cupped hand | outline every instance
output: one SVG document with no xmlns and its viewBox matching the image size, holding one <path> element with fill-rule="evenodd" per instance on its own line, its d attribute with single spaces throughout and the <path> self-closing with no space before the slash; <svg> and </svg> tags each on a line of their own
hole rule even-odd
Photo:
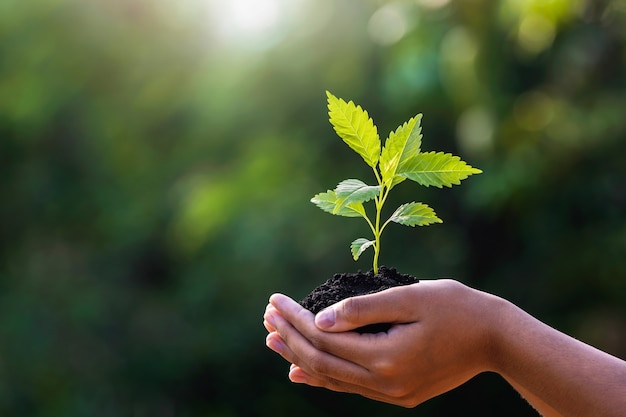
<svg viewBox="0 0 626 417">
<path fill-rule="evenodd" d="M 493 320 L 497 320 L 498 308 L 504 301 L 499 298 L 470 288 L 453 280 L 431 280 L 344 300 L 322 311 L 316 316 L 285 295 L 273 294 L 264 316 L 264 323 L 269 333 L 265 343 L 291 364 L 289 377 L 292 381 L 343 392 L 356 393 L 372 399 L 407 407 L 413 407 L 431 398 L 454 388 L 481 372 L 491 370 L 493 354 L 491 331 Z M 392 323 L 388 332 L 372 334 L 360 334 L 351 330 L 374 323 Z"/>
</svg>

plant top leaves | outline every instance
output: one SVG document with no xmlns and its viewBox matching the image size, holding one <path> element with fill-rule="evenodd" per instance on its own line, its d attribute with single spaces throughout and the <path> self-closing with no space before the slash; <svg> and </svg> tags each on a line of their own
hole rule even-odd
<svg viewBox="0 0 626 417">
<path fill-rule="evenodd" d="M 351 101 L 347 102 L 326 91 L 330 122 L 338 136 L 352 149 L 373 169 L 378 185 L 369 185 L 358 179 L 348 179 L 340 182 L 335 189 L 315 195 L 311 201 L 326 212 L 345 217 L 363 217 L 367 222 L 374 236 L 373 240 L 359 238 L 353 241 L 350 246 L 353 257 L 356 261 L 367 248 L 374 247 L 373 271 L 378 274 L 378 259 L 380 251 L 380 237 L 386 226 L 392 222 L 408 226 L 424 226 L 442 222 L 431 207 L 423 203 L 413 202 L 400 205 L 385 222 L 381 221 L 382 210 L 391 189 L 398 184 L 408 179 L 426 187 L 433 186 L 440 188 L 459 184 L 463 180 L 482 171 L 469 165 L 457 156 L 441 152 L 421 152 L 422 141 L 421 126 L 422 114 L 418 114 L 390 133 L 382 149 L 376 126 L 366 111 Z M 374 219 L 368 218 L 363 202 L 374 201 L 376 211 Z"/>
<path fill-rule="evenodd" d="M 328 106 L 330 121 L 339 137 L 363 158 L 370 167 L 376 167 L 380 156 L 380 141 L 377 129 L 367 112 L 350 101 L 346 103 L 343 99 L 339 99 L 327 91 Z"/>
<path fill-rule="evenodd" d="M 418 156 L 420 152 L 421 142 L 422 137 L 420 121 L 423 115 L 419 114 L 402 125 L 389 135 L 382 150 L 380 161 L 380 169 L 382 176 L 383 183 L 390 188 L 407 178 L 401 175 L 406 171 L 412 159 Z"/>
<path fill-rule="evenodd" d="M 429 152 L 422 153 L 411 159 L 402 175 L 424 186 L 435 186 L 441 189 L 443 186 L 450 187 L 453 185 L 459 185 L 461 180 L 465 179 L 470 175 L 482 173 L 480 169 L 474 168 L 463 161 L 457 156 L 441 152 Z"/>
</svg>

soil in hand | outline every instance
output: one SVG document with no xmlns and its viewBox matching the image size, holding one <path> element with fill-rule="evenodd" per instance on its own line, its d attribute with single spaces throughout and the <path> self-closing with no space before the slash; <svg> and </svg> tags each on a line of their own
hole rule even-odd
<svg viewBox="0 0 626 417">
<path fill-rule="evenodd" d="M 382 291 L 393 287 L 413 284 L 419 282 L 418 279 L 410 275 L 398 273 L 395 268 L 387 268 L 381 265 L 378 274 L 374 274 L 373 269 L 365 273 L 360 271 L 353 273 L 340 273 L 336 274 L 326 282 L 317 287 L 306 296 L 300 303 L 302 306 L 315 314 L 327 307 L 337 302 L 350 297 L 374 293 Z M 383 332 L 389 329 L 390 324 L 386 323 L 379 323 L 366 326 L 355 330 L 361 333 L 372 333 Z"/>
</svg>

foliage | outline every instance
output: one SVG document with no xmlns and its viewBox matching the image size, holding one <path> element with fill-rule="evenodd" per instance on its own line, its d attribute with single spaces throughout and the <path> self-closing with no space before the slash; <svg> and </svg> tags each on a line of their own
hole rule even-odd
<svg viewBox="0 0 626 417">
<path fill-rule="evenodd" d="M 378 184 L 371 186 L 358 179 L 349 179 L 340 182 L 335 189 L 315 195 L 311 201 L 323 210 L 332 214 L 347 217 L 364 217 L 374 236 L 374 240 L 359 238 L 351 242 L 351 251 L 355 262 L 368 247 L 374 248 L 373 267 L 374 273 L 378 273 L 378 263 L 381 245 L 381 236 L 386 226 L 391 222 L 409 226 L 423 226 L 443 222 L 429 206 L 423 203 L 413 202 L 400 205 L 385 222 L 381 221 L 382 210 L 392 188 L 407 179 L 412 180 L 423 186 L 450 187 L 471 175 L 481 173 L 481 170 L 471 167 L 456 156 L 441 152 L 422 152 L 421 113 L 400 126 L 388 136 L 382 149 L 377 129 L 367 112 L 351 101 L 347 102 L 327 92 L 330 121 L 339 137 L 364 159 L 363 160 L 372 168 Z M 374 199 L 376 211 L 374 221 L 367 216 L 363 203 Z"/>
</svg>

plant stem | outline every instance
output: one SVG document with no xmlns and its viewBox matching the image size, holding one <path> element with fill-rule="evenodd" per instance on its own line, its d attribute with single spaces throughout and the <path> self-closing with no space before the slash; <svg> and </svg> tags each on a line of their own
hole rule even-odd
<svg viewBox="0 0 626 417">
<path fill-rule="evenodd" d="M 380 252 L 380 245 L 381 239 L 382 229 L 385 225 L 381 226 L 381 218 L 382 208 L 386 199 L 388 195 L 389 189 L 383 185 L 381 180 L 377 174 L 377 178 L 381 187 L 381 191 L 379 195 L 375 200 L 376 210 L 376 215 L 374 231 L 375 242 L 374 247 L 374 251 L 373 268 L 374 274 L 378 274 L 378 263 Z"/>
<path fill-rule="evenodd" d="M 378 274 L 378 261 L 380 250 L 380 215 L 382 204 L 379 204 L 379 200 L 376 200 L 376 211 L 375 234 L 374 254 L 373 263 L 373 268 L 374 274 Z"/>
</svg>

